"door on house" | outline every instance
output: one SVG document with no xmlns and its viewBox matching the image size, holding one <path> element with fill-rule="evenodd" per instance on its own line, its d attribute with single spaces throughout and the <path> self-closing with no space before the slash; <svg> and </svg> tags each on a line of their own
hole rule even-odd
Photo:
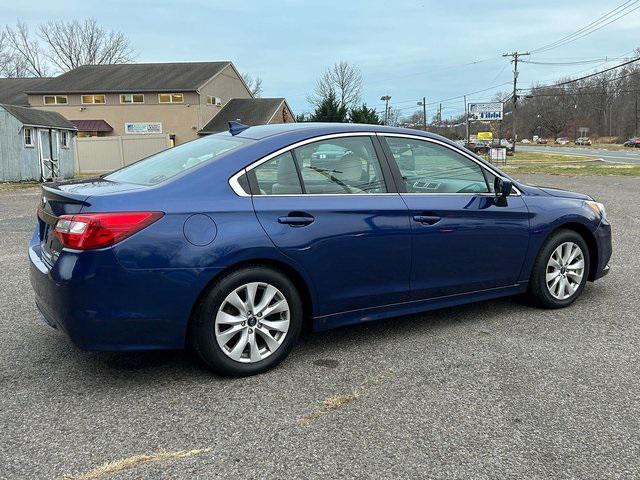
<svg viewBox="0 0 640 480">
<path fill-rule="evenodd" d="M 41 168 L 41 175 L 43 181 L 55 179 L 59 174 L 59 162 L 58 133 L 56 130 L 48 129 L 39 129 L 39 144 Z"/>
</svg>

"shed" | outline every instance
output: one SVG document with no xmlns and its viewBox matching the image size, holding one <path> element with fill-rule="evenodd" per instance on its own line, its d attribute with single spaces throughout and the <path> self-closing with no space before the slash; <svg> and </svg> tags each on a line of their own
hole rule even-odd
<svg viewBox="0 0 640 480">
<path fill-rule="evenodd" d="M 75 126 L 58 113 L 34 109 L 27 107 L 0 104 L 0 181 L 41 181 L 70 178 L 74 176 L 74 143 L 77 130 Z"/>
</svg>

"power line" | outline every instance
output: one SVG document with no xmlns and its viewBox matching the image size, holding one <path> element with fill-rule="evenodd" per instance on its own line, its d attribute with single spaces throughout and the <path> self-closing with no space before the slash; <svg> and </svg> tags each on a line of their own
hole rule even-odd
<svg viewBox="0 0 640 480">
<path fill-rule="evenodd" d="M 618 20 L 638 9 L 640 5 L 635 6 L 640 0 L 627 0 L 618 6 L 582 28 L 553 42 L 531 50 L 531 53 L 537 53 L 551 50 L 566 45 L 597 31 L 613 22 Z"/>
</svg>

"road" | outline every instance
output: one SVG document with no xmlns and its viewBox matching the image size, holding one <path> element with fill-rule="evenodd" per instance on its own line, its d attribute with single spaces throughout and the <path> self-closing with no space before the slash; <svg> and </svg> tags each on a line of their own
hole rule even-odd
<svg viewBox="0 0 640 480">
<path fill-rule="evenodd" d="M 633 479 L 640 471 L 640 352 L 640 258 L 637 247 L 640 236 L 640 178 L 529 176 L 524 181 L 585 192 L 606 204 L 613 226 L 614 255 L 610 275 L 587 286 L 582 297 L 570 308 L 555 311 L 534 309 L 514 299 L 491 301 L 316 334 L 301 342 L 281 366 L 263 375 L 244 379 L 222 379 L 207 372 L 187 353 L 176 351 L 145 353 L 91 353 L 79 351 L 61 333 L 38 323 L 29 282 L 26 246 L 32 230 L 38 194 L 35 189 L 0 193 L 0 479 L 62 479 L 64 475 L 103 480 L 142 479 L 420 478 L 439 479 Z M 135 467 L 112 474 L 86 474 L 105 463 L 124 459 Z M 189 452 L 182 457 L 161 461 L 161 453 Z"/>
<path fill-rule="evenodd" d="M 640 149 L 630 148 L 627 150 L 615 151 L 585 147 L 560 147 L 532 145 L 522 145 L 518 144 L 515 150 L 521 150 L 526 152 L 530 152 L 570 154 L 600 158 L 607 162 L 617 163 L 640 164 Z"/>
</svg>

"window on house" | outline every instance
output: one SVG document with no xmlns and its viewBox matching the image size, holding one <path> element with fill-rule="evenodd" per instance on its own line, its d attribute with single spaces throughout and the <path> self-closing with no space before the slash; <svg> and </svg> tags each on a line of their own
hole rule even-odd
<svg viewBox="0 0 640 480">
<path fill-rule="evenodd" d="M 69 147 L 68 138 L 69 132 L 67 131 L 61 131 L 61 144 L 62 148 L 67 148 Z"/>
<path fill-rule="evenodd" d="M 32 133 L 33 133 L 32 129 L 28 127 L 24 127 L 24 145 L 28 147 L 30 147 L 34 146 Z"/>
<path fill-rule="evenodd" d="M 220 97 L 210 96 L 207 97 L 207 102 L 208 104 L 220 106 L 222 103 L 222 101 Z"/>
<path fill-rule="evenodd" d="M 46 105 L 65 104 L 69 103 L 68 102 L 67 96 L 59 95 L 47 95 L 43 97 L 45 106 Z"/>
<path fill-rule="evenodd" d="M 106 102 L 106 96 L 103 94 L 100 94 L 96 95 L 82 95 L 81 99 L 83 104 L 105 104 Z"/>
<path fill-rule="evenodd" d="M 183 103 L 183 94 L 181 93 L 162 93 L 164 94 L 159 94 L 159 103 Z"/>
<path fill-rule="evenodd" d="M 144 94 L 121 94 L 120 97 L 120 103 L 126 104 L 137 103 L 144 103 Z"/>
</svg>

